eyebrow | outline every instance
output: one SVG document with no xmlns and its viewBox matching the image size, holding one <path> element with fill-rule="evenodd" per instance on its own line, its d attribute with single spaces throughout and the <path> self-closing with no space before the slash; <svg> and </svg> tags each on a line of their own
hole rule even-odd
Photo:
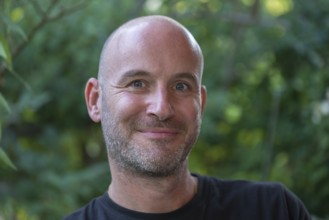
<svg viewBox="0 0 329 220">
<path fill-rule="evenodd" d="M 148 72 L 141 70 L 131 70 L 129 71 L 128 71 L 122 74 L 118 81 L 119 84 L 124 82 L 126 80 L 130 78 L 141 77 L 149 76 L 152 75 Z"/>
<path fill-rule="evenodd" d="M 197 78 L 196 74 L 191 73 L 187 72 L 182 72 L 184 73 L 179 73 L 175 75 L 175 78 L 185 78 L 190 80 L 197 84 L 199 83 L 199 79 Z"/>
<path fill-rule="evenodd" d="M 150 74 L 150 73 L 146 71 L 140 70 L 132 70 L 125 72 L 122 76 L 123 78 L 128 77 L 143 76 L 151 75 Z"/>
<path fill-rule="evenodd" d="M 126 80 L 130 78 L 141 77 L 150 77 L 152 74 L 146 71 L 142 70 L 131 70 L 121 74 L 123 75 L 119 78 L 118 83 L 122 83 Z M 173 76 L 173 78 L 184 78 L 192 81 L 197 84 L 199 83 L 199 80 L 195 74 L 188 72 L 181 72 L 183 73 L 178 73 Z"/>
</svg>

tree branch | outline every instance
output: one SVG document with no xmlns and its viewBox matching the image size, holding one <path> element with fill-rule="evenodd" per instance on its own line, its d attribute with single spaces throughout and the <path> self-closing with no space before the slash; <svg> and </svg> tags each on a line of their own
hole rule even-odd
<svg viewBox="0 0 329 220">
<path fill-rule="evenodd" d="M 42 13 L 42 16 L 40 20 L 30 31 L 27 36 L 27 40 L 18 45 L 15 49 L 12 54 L 13 59 L 16 58 L 34 37 L 39 30 L 45 25 L 50 22 L 52 22 L 62 18 L 79 10 L 87 6 L 90 3 L 87 1 L 83 1 L 71 7 L 64 9 L 63 9 L 55 15 L 51 16 L 50 15 L 52 12 L 54 8 L 59 2 L 59 0 L 52 0 L 47 9 L 44 12 L 41 8 L 40 5 L 34 5 L 36 11 L 37 9 L 38 13 Z M 37 4 L 36 1 L 35 4 Z M 31 1 L 34 2 L 33 0 Z"/>
<path fill-rule="evenodd" d="M 36 0 L 29 0 L 34 9 L 40 16 L 41 17 L 43 17 L 45 12 L 40 5 Z"/>
<path fill-rule="evenodd" d="M 279 114 L 279 111 L 281 99 L 281 91 L 274 91 L 272 95 L 272 101 L 271 110 L 269 118 L 268 131 L 268 136 L 266 142 L 264 146 L 264 153 L 262 170 L 261 179 L 266 180 L 269 176 L 273 160 L 273 156 L 274 142 Z"/>
<path fill-rule="evenodd" d="M 14 60 L 23 50 L 32 40 L 40 29 L 48 23 L 51 22 L 55 21 L 75 12 L 87 6 L 90 2 L 91 1 L 86 0 L 76 4 L 70 7 L 62 9 L 55 15 L 51 16 L 52 13 L 54 9 L 58 4 L 61 0 L 51 0 L 51 1 L 47 8 L 44 10 L 37 1 L 33 0 L 29 0 L 30 4 L 32 5 L 34 9 L 40 16 L 41 17 L 39 21 L 31 29 L 27 35 L 27 39 L 23 41 L 14 49 L 13 48 L 12 56 L 12 60 Z M 2 80 L 3 82 L 3 75 L 5 74 L 6 68 L 4 62 L 1 62 L 0 69 L 0 87 L 1 85 Z"/>
<path fill-rule="evenodd" d="M 82 9 L 87 6 L 87 5 L 91 3 L 88 1 L 83 1 L 79 3 L 68 8 L 64 9 L 63 9 L 57 14 L 53 16 L 49 16 L 48 19 L 48 21 L 52 21 L 51 22 L 62 18 L 63 17 L 73 13 Z"/>
</svg>

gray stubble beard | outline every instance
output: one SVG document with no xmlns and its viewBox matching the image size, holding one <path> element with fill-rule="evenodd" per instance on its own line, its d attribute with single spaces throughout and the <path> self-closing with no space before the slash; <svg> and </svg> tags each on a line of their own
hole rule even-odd
<svg viewBox="0 0 329 220">
<path fill-rule="evenodd" d="M 196 132 L 187 137 L 182 145 L 175 148 L 175 150 L 166 148 L 167 142 L 165 141 L 152 141 L 156 146 L 168 151 L 165 157 L 158 158 L 152 157 L 151 153 L 142 151 L 143 146 L 138 146 L 137 144 L 131 143 L 123 134 L 127 134 L 127 131 L 123 131 L 117 128 L 118 124 L 117 122 L 106 113 L 102 125 L 103 133 L 109 157 L 114 163 L 123 170 L 132 174 L 147 177 L 167 177 L 176 174 L 184 164 L 187 165 L 186 160 L 199 133 L 199 122 L 197 126 Z"/>
</svg>

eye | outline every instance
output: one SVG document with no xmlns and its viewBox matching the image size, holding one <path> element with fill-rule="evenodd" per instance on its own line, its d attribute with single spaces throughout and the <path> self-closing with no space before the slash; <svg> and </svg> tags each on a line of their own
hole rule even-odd
<svg viewBox="0 0 329 220">
<path fill-rule="evenodd" d="M 190 87 L 185 83 L 179 82 L 181 83 L 177 83 L 175 86 L 175 89 L 179 91 L 185 91 Z"/>
<path fill-rule="evenodd" d="M 145 83 L 143 81 L 139 80 L 136 80 L 132 82 L 131 85 L 132 87 L 137 88 L 141 88 L 145 87 Z"/>
</svg>

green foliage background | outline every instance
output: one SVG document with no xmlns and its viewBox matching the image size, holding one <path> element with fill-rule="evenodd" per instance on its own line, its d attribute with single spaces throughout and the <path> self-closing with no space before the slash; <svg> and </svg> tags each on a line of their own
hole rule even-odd
<svg viewBox="0 0 329 220">
<path fill-rule="evenodd" d="M 209 92 L 201 135 L 190 157 L 191 171 L 225 178 L 279 181 L 284 183 L 302 199 L 315 219 L 329 219 L 329 14 L 329 2 L 325 0 L 180 0 L 100 0 L 96 1 L 32 0 L 28 1 L 2 0 L 0 4 L 0 201 L 0 219 L 36 220 L 45 219 L 59 219 L 105 191 L 110 180 L 105 149 L 99 125 L 93 124 L 88 117 L 85 107 L 83 93 L 85 83 L 88 78 L 97 74 L 99 53 L 106 38 L 118 25 L 133 17 L 151 14 L 163 14 L 177 19 L 191 30 L 203 49 L 205 60 L 204 82 Z"/>
</svg>

